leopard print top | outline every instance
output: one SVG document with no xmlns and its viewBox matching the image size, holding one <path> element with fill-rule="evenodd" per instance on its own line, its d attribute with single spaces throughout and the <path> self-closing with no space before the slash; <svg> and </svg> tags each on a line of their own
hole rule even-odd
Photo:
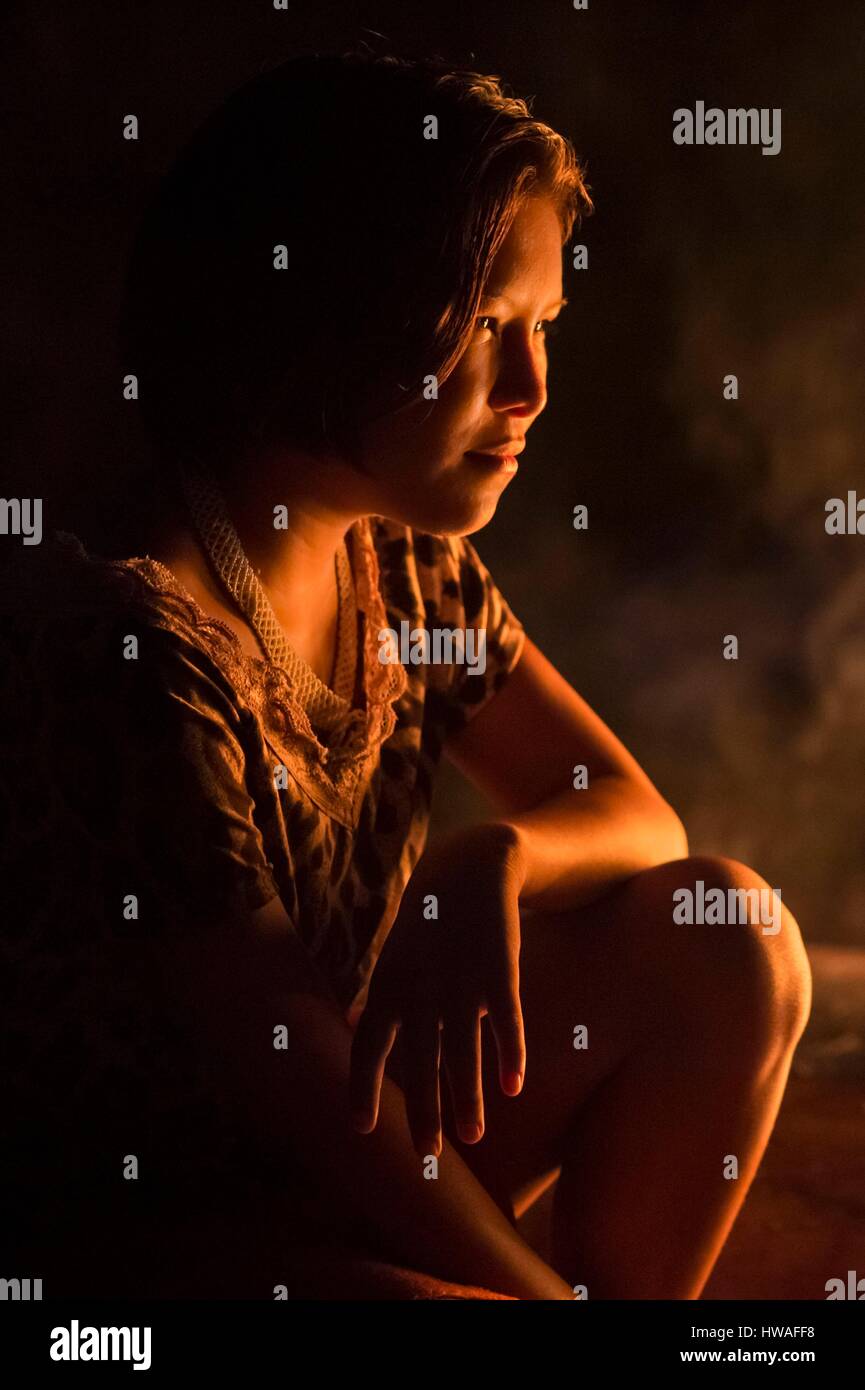
<svg viewBox="0 0 865 1390">
<path fill-rule="evenodd" d="M 380 517 L 368 517 L 350 531 L 357 601 L 363 629 L 358 680 L 364 696 L 337 727 L 318 737 L 282 668 L 247 656 L 229 625 L 208 617 L 170 571 L 149 557 L 113 561 L 88 553 L 76 536 L 61 532 L 9 554 L 0 585 L 0 1030 L 4 1046 L 0 1102 L 9 1136 L 2 1147 L 4 1226 L 37 1206 L 49 1225 L 73 1204 L 104 1204 L 120 1187 L 125 1155 L 139 1157 L 149 1201 L 212 1186 L 225 1197 L 229 1182 L 254 1181 L 256 1162 L 236 1117 L 225 1110 L 216 1069 L 168 1004 L 158 945 L 163 931 L 201 931 L 209 916 L 257 908 L 278 894 L 297 934 L 328 979 L 350 1023 L 359 1016 L 374 967 L 427 834 L 434 773 L 448 735 L 464 726 L 500 688 L 520 656 L 525 633 L 468 539 L 433 536 Z M 481 675 L 465 664 L 381 662 L 379 632 L 473 628 L 486 633 L 486 667 Z"/>
</svg>

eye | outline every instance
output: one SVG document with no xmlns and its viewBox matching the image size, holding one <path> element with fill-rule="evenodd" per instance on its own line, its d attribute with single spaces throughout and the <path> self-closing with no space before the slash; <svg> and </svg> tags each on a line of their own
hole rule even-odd
<svg viewBox="0 0 865 1390">
<path fill-rule="evenodd" d="M 535 334 L 539 332 L 546 340 L 555 336 L 560 332 L 560 326 L 556 320 L 539 320 L 535 326 Z M 498 321 L 495 317 L 488 315 L 477 317 L 475 323 L 476 328 L 492 328 Z"/>
</svg>

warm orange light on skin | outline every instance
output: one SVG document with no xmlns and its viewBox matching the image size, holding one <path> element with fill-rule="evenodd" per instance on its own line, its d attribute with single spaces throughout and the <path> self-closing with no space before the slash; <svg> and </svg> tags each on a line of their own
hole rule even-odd
<svg viewBox="0 0 865 1390">
<path fill-rule="evenodd" d="M 286 447 L 261 454 L 224 487 L 229 510 L 248 557 L 289 637 L 303 650 L 311 649 L 323 614 L 333 605 L 333 559 L 351 524 L 361 515 L 383 515 L 431 534 L 471 535 L 487 524 L 515 473 L 505 468 L 482 468 L 465 455 L 496 440 L 525 437 L 547 403 L 547 349 L 539 323 L 563 308 L 561 226 L 555 204 L 546 197 L 531 197 L 521 206 L 492 264 L 489 281 L 508 308 L 496 332 L 480 326 L 450 376 L 440 386 L 437 396 L 364 428 L 359 469 L 341 457 L 325 455 L 315 460 Z M 190 588 L 198 565 L 203 587 L 210 579 L 191 536 L 171 536 L 155 554 L 172 568 L 183 568 Z M 273 529 L 274 502 L 286 508 L 287 529 Z"/>
<path fill-rule="evenodd" d="M 521 900 L 528 906 L 555 910 L 582 905 L 625 877 L 688 854 L 687 837 L 681 821 L 622 743 L 527 636 L 519 662 L 496 697 L 461 732 L 449 738 L 445 749 L 450 760 L 482 790 L 514 833 Z M 589 768 L 589 786 L 575 793 L 570 770 L 578 762 Z"/>
<path fill-rule="evenodd" d="M 509 296 L 503 294 L 497 290 L 491 289 L 483 294 L 481 301 L 481 305 L 501 299 L 505 302 L 511 303 Z M 543 313 L 546 314 L 551 313 L 568 305 L 569 301 L 567 297 L 564 297 L 550 304 L 544 308 Z"/>
</svg>

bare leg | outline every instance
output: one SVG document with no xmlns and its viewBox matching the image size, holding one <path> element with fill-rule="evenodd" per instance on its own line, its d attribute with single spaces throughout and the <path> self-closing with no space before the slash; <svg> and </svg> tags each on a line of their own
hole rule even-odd
<svg viewBox="0 0 865 1390">
<path fill-rule="evenodd" d="M 657 1042 L 631 1059 L 591 1097 L 565 1147 L 561 1175 L 554 1199 L 552 1265 L 572 1283 L 586 1284 L 589 1297 L 697 1299 L 711 1272 L 755 1174 L 774 1125 L 789 1072 L 792 1048 L 785 1049 L 775 1063 L 757 1077 L 725 1069 L 727 1056 L 721 1045 L 713 1056 L 684 1049 L 680 1041 Z M 737 1161 L 738 1177 L 723 1176 L 731 1155 Z M 622 1127 L 623 1115 L 628 1115 L 628 1133 Z"/>
<path fill-rule="evenodd" d="M 792 1057 L 810 1011 L 810 973 L 797 924 L 786 909 L 778 935 L 763 935 L 760 924 L 679 926 L 672 921 L 673 891 L 702 879 L 707 887 L 766 887 L 765 880 L 735 861 L 691 858 L 640 874 L 587 908 L 564 914 L 526 914 L 520 965 L 528 1060 L 523 1092 L 516 1099 L 502 1095 L 488 1020 L 483 1021 L 486 1130 L 479 1145 L 463 1145 L 454 1132 L 446 1085 L 442 1095 L 446 1134 L 503 1208 L 519 1215 L 561 1170 L 553 1214 L 553 1265 L 570 1283 L 586 1284 L 589 1298 L 698 1298 L 754 1177 L 776 1118 Z M 574 1028 L 588 1027 L 588 1048 L 574 1049 Z M 732 1167 L 729 1155 L 738 1161 L 738 1177 L 724 1176 Z"/>
</svg>

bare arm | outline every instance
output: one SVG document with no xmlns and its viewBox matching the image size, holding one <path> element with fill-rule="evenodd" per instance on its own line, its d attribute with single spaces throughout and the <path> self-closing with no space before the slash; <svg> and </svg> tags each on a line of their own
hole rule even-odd
<svg viewBox="0 0 865 1390">
<path fill-rule="evenodd" d="M 627 749 L 528 637 L 518 663 L 495 698 L 445 744 L 448 758 L 494 803 L 500 821 L 510 827 L 514 837 L 514 858 L 521 876 L 520 902 L 525 906 L 553 911 L 590 903 L 616 883 L 646 869 L 688 855 L 687 836 L 680 819 Z M 585 766 L 589 784 L 575 790 L 574 767 Z"/>
<path fill-rule="evenodd" d="M 322 1188 L 375 1234 L 396 1261 L 448 1280 L 485 1287 L 526 1299 L 573 1299 L 573 1291 L 520 1237 L 451 1145 L 443 1143 L 437 1179 L 426 1179 L 410 1138 L 403 1093 L 387 1076 L 383 1081 L 378 1125 L 372 1134 L 360 1135 L 352 1127 L 349 1106 L 349 1077 L 352 1033 L 329 989 L 305 953 L 278 898 L 250 915 L 248 927 L 215 928 L 203 947 L 186 936 L 172 959 L 174 979 L 192 1026 L 218 1054 L 226 1078 L 257 1140 L 278 1160 L 280 1153 L 301 1154 L 321 1178 Z M 287 1030 L 287 1048 L 274 1048 L 274 1029 L 283 1024 Z"/>
</svg>

